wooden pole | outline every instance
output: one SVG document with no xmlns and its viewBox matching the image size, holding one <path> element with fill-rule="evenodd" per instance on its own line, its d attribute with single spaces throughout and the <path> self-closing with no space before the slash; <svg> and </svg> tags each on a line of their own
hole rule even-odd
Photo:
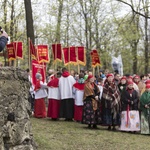
<svg viewBox="0 0 150 150">
<path fill-rule="evenodd" d="M 56 65 L 55 63 L 55 68 L 57 71 L 57 59 L 56 61 L 57 57 L 57 42 L 55 45 L 55 61 Z"/>
<path fill-rule="evenodd" d="M 70 73 L 70 46 L 68 49 L 68 56 L 69 54 L 68 59 L 68 60 L 69 65 L 68 63 L 69 71 Z"/>
<path fill-rule="evenodd" d="M 93 66 L 93 76 L 95 76 L 95 68 Z"/>
<path fill-rule="evenodd" d="M 80 66 L 78 62 L 78 74 L 80 74 Z"/>
<path fill-rule="evenodd" d="M 31 60 L 30 47 L 30 36 L 28 39 L 28 62 L 29 66 L 28 67 L 30 71 L 31 68 Z"/>
<path fill-rule="evenodd" d="M 46 68 L 44 66 L 44 62 L 42 62 L 42 65 L 44 78 L 45 79 L 44 82 L 46 82 L 46 74 L 45 70 Z"/>
<path fill-rule="evenodd" d="M 78 69 L 78 75 L 80 72 L 80 66 L 78 58 L 78 51 L 77 53 L 78 49 L 79 48 L 75 47 L 76 57 L 77 55 L 76 59 L 77 57 Z"/>
<path fill-rule="evenodd" d="M 15 54 L 16 60 L 14 62 L 14 67 L 17 67 L 17 51 L 18 45 L 18 41 L 16 41 Z"/>
</svg>

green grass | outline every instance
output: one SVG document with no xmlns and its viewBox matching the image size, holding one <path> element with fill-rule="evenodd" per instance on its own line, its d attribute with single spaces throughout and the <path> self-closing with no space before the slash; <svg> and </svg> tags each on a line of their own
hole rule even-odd
<svg viewBox="0 0 150 150">
<path fill-rule="evenodd" d="M 32 130 L 34 137 L 34 139 L 38 146 L 38 150 L 146 150 L 150 149 L 150 137 L 149 135 L 145 135 L 122 132 L 118 132 L 108 131 L 107 132 L 106 127 L 98 126 L 98 130 L 88 129 L 86 125 L 81 124 L 74 122 L 66 122 L 62 120 L 60 121 L 52 121 L 49 119 L 41 119 L 31 118 L 32 126 Z"/>
</svg>

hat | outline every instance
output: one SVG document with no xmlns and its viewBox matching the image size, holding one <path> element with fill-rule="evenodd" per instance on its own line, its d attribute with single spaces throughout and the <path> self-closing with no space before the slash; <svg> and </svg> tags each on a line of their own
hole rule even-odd
<svg viewBox="0 0 150 150">
<path fill-rule="evenodd" d="M 150 80 L 148 80 L 144 83 L 146 84 L 150 84 Z"/>
<path fill-rule="evenodd" d="M 101 78 L 105 78 L 106 77 L 105 74 L 101 74 Z"/>
<path fill-rule="evenodd" d="M 134 77 L 130 76 L 127 78 L 134 79 L 132 78 Z"/>
<path fill-rule="evenodd" d="M 128 85 L 132 84 L 133 86 L 133 81 L 128 81 L 127 85 L 128 83 Z"/>
<path fill-rule="evenodd" d="M 126 76 L 124 76 L 119 80 L 124 80 L 122 79 L 126 80 L 127 79 Z"/>
<path fill-rule="evenodd" d="M 113 74 L 107 74 L 106 78 L 107 76 L 107 78 L 111 76 L 111 77 L 115 77 L 114 76 Z"/>
<path fill-rule="evenodd" d="M 150 87 L 150 83 L 148 84 L 146 84 L 146 89 L 149 89 Z"/>
<path fill-rule="evenodd" d="M 139 79 L 140 78 L 137 74 L 136 76 L 135 74 L 134 79 Z"/>
<path fill-rule="evenodd" d="M 53 69 L 49 69 L 48 73 L 49 72 L 50 73 L 54 73 L 54 70 Z"/>
<path fill-rule="evenodd" d="M 42 75 L 40 73 L 36 73 L 35 77 L 37 78 L 35 79 L 39 79 Z"/>
<path fill-rule="evenodd" d="M 84 78 L 84 80 L 87 80 L 88 76 L 89 75 L 85 75 Z"/>
<path fill-rule="evenodd" d="M 88 75 L 88 79 L 90 79 L 94 77 L 93 75 Z"/>
</svg>

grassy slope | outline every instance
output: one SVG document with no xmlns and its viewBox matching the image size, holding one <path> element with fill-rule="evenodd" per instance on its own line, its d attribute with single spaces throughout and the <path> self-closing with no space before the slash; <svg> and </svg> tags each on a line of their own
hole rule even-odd
<svg viewBox="0 0 150 150">
<path fill-rule="evenodd" d="M 34 137 L 35 140 L 38 145 L 38 150 L 146 150 L 150 149 L 150 136 L 137 134 L 130 133 L 120 132 L 107 131 L 106 128 L 100 126 L 99 125 L 98 130 L 87 129 L 86 125 L 81 124 L 74 122 L 56 121 L 52 121 L 49 119 L 41 119 L 31 118 L 32 126 L 32 130 Z"/>
</svg>

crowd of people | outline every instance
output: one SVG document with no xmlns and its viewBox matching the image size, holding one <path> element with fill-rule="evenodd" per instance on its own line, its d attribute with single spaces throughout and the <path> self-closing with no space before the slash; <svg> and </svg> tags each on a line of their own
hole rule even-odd
<svg viewBox="0 0 150 150">
<path fill-rule="evenodd" d="M 63 68 L 59 71 L 49 70 L 49 73 L 45 82 L 42 81 L 42 75 L 38 72 L 36 75 L 36 84 L 31 86 L 30 90 L 31 104 L 31 108 L 34 112 L 33 116 L 37 118 L 43 118 L 47 117 L 53 120 L 58 120 L 64 118 L 65 121 L 74 121 L 86 124 L 88 128 L 97 129 L 98 125 L 105 126 L 110 130 L 116 130 L 130 132 L 138 132 L 142 134 L 150 134 L 150 79 L 149 75 L 126 75 L 122 76 L 116 72 L 110 74 L 108 70 L 100 71 L 98 75 L 94 76 L 91 71 L 83 71 L 82 69 L 80 73 L 69 72 L 66 68 Z M 48 105 L 46 108 L 45 99 L 49 100 L 48 101 Z M 32 84 L 32 79 L 29 74 L 29 80 Z"/>
</svg>

